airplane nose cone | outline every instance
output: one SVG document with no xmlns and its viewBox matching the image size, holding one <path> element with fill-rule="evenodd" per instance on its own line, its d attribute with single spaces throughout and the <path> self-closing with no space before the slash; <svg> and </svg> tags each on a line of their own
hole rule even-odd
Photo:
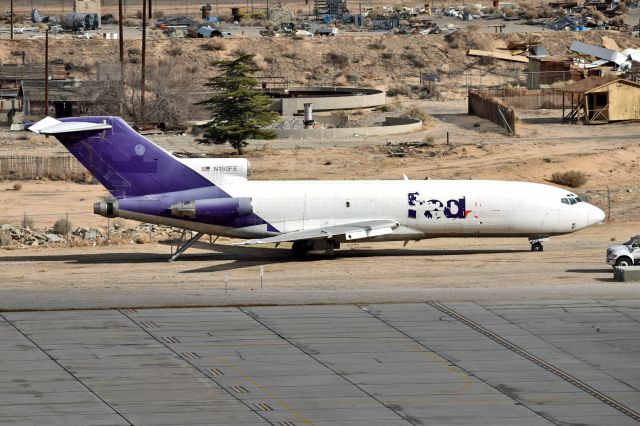
<svg viewBox="0 0 640 426">
<path fill-rule="evenodd" d="M 588 207 L 590 207 L 588 217 L 589 226 L 590 225 L 596 224 L 602 222 L 605 218 L 605 213 L 599 208 L 595 206 L 591 205 Z"/>
</svg>

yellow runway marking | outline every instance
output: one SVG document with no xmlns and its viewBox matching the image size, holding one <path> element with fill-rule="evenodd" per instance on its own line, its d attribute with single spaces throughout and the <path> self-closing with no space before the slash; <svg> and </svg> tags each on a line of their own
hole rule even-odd
<svg viewBox="0 0 640 426">
<path fill-rule="evenodd" d="M 225 366 L 233 370 L 246 380 L 251 383 L 270 397 L 274 401 L 280 405 L 296 417 L 305 424 L 315 426 L 315 423 L 306 417 L 292 406 L 281 398 L 268 388 L 262 385 L 234 364 L 227 359 L 220 357 Z"/>
</svg>

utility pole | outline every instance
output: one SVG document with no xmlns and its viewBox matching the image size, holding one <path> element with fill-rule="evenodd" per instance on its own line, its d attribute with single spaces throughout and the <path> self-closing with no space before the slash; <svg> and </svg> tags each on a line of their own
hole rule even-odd
<svg viewBox="0 0 640 426">
<path fill-rule="evenodd" d="M 48 116 L 49 110 L 49 77 L 48 58 L 49 54 L 48 50 L 49 46 L 49 27 L 47 26 L 45 37 L 45 77 L 44 87 L 45 91 L 44 96 L 45 116 Z"/>
<path fill-rule="evenodd" d="M 152 0 L 148 0 L 148 18 L 151 19 L 152 17 Z"/>
<path fill-rule="evenodd" d="M 145 101 L 145 93 L 146 83 L 145 79 L 146 57 L 146 25 L 147 21 L 146 16 L 146 9 L 147 1 L 143 0 L 142 27 L 142 49 L 141 72 L 141 100 L 140 121 L 143 122 L 144 121 Z"/>
<path fill-rule="evenodd" d="M 10 38 L 12 41 L 14 37 L 13 33 L 15 32 L 13 31 L 14 27 L 13 25 L 14 19 L 14 4 L 13 0 L 11 0 L 10 3 Z"/>
<path fill-rule="evenodd" d="M 124 19 L 123 10 L 123 0 L 118 0 L 118 17 L 119 39 L 119 55 L 121 74 L 121 79 L 124 85 L 124 48 L 123 25 L 123 17 Z"/>
</svg>

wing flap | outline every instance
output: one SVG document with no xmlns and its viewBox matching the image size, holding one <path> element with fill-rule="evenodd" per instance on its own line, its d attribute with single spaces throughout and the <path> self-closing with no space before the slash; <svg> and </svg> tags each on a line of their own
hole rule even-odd
<svg viewBox="0 0 640 426">
<path fill-rule="evenodd" d="M 364 221 L 332 226 L 305 231 L 296 231 L 282 234 L 272 237 L 248 240 L 237 243 L 234 245 L 267 244 L 272 243 L 291 242 L 301 240 L 326 239 L 335 237 L 344 236 L 347 241 L 373 237 L 390 233 L 400 225 L 397 221 L 388 219 L 381 219 L 375 220 Z"/>
</svg>

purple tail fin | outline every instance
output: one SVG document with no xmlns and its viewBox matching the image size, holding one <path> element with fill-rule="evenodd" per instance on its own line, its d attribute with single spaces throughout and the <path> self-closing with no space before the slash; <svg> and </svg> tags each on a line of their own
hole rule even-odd
<svg viewBox="0 0 640 426">
<path fill-rule="evenodd" d="M 115 198 L 121 198 L 180 191 L 213 186 L 209 181 L 164 150 L 132 129 L 125 121 L 118 117 L 75 117 L 56 120 L 47 118 L 29 128 L 39 133 L 54 135 L 91 173 Z"/>
</svg>

